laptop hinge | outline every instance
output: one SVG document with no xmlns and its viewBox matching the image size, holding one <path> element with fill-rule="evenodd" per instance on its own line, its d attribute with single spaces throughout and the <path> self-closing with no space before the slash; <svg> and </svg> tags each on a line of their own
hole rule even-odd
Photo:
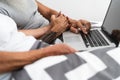
<svg viewBox="0 0 120 80">
<path fill-rule="evenodd" d="M 108 33 L 103 30 L 100 31 L 107 37 L 110 42 L 115 42 L 108 34 Z"/>
<path fill-rule="evenodd" d="M 106 32 L 103 30 L 101 30 L 103 34 L 107 37 L 110 42 L 115 43 L 116 47 L 118 47 L 119 43 L 118 39 L 117 41 L 116 38 L 111 36 Z"/>
</svg>

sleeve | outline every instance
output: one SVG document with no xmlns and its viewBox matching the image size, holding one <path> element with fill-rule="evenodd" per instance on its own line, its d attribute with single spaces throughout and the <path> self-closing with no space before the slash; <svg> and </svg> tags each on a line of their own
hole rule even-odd
<svg viewBox="0 0 120 80">
<path fill-rule="evenodd" d="M 0 13 L 5 15 L 10 16 L 8 11 L 5 9 L 1 7 L 0 8 Z"/>
</svg>

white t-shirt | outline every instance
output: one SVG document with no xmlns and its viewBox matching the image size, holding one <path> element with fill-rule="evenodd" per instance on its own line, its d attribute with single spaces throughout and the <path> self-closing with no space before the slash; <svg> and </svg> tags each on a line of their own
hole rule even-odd
<svg viewBox="0 0 120 80">
<path fill-rule="evenodd" d="M 35 38 L 31 36 L 27 36 L 21 32 L 18 32 L 16 24 L 14 21 L 15 20 L 13 20 L 7 16 L 6 16 L 2 14 L 0 14 L 0 51 L 26 51 L 30 50 L 31 46 L 32 47 L 36 40 Z M 0 80 L 9 80 L 9 79 L 11 75 L 11 73 L 7 73 L 2 75 L 0 75 Z"/>
<path fill-rule="evenodd" d="M 3 51 L 1 50 L 10 51 L 28 51 L 32 46 L 35 42 L 37 40 L 35 38 L 31 36 L 27 36 L 23 33 L 22 32 L 18 32 L 16 24 L 12 19 L 7 16 L 6 16 L 2 14 L 0 14 L 0 50 Z"/>
</svg>

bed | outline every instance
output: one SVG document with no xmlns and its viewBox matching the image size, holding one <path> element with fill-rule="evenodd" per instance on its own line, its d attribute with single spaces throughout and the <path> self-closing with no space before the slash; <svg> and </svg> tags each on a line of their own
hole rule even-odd
<svg viewBox="0 0 120 80">
<path fill-rule="evenodd" d="M 108 48 L 100 49 L 92 51 L 78 52 L 77 52 L 74 54 L 65 55 L 59 56 L 52 56 L 41 59 L 37 61 L 32 64 L 25 66 L 23 69 L 13 72 L 13 79 L 16 80 L 120 80 L 120 47 L 117 48 L 109 47 Z"/>
</svg>

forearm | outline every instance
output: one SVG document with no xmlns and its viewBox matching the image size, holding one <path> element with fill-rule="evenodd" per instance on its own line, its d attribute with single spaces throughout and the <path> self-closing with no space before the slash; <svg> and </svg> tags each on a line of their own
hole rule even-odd
<svg viewBox="0 0 120 80">
<path fill-rule="evenodd" d="M 66 29 L 62 28 L 63 29 L 56 28 L 54 25 L 54 27 L 43 35 L 40 39 L 45 42 L 50 44 L 54 42 L 55 39 L 56 41 L 56 37 L 57 38 L 67 29 L 65 28 Z M 58 27 L 58 26 L 57 25 L 57 27 Z"/>
<path fill-rule="evenodd" d="M 16 70 L 23 67 L 25 65 L 32 63 L 32 62 L 29 57 L 29 60 L 28 57 L 29 56 L 27 52 L 22 52 L 24 53 L 18 52 L 0 52 L 0 73 L 8 72 L 11 71 Z"/>
<path fill-rule="evenodd" d="M 52 46 L 50 46 L 36 50 L 34 50 L 23 52 L 7 52 L 3 51 L 5 52 L 0 51 L 0 74 L 2 73 L 9 72 L 19 69 L 23 67 L 28 64 L 30 64 L 40 59 L 48 56 L 52 56 L 59 55 L 68 54 L 76 52 L 76 50 L 72 48 L 67 45 L 63 44 L 56 44 Z"/>
<path fill-rule="evenodd" d="M 37 1 L 36 1 L 38 6 L 38 10 L 44 17 L 50 21 L 51 15 L 57 15 L 58 13 L 58 12 L 50 8 L 49 8 L 46 6 Z"/>
<path fill-rule="evenodd" d="M 44 35 L 40 38 L 40 39 L 45 42 L 50 44 L 54 42 L 53 41 L 58 37 L 57 34 L 58 36 L 57 32 L 49 31 Z"/>
<path fill-rule="evenodd" d="M 49 31 L 51 27 L 50 26 L 50 25 L 40 28 L 36 29 L 23 30 L 19 30 L 19 31 L 24 33 L 24 34 L 28 36 L 32 36 L 36 38 L 37 39 L 38 39 L 42 36 L 48 31 Z"/>
<path fill-rule="evenodd" d="M 0 73 L 10 72 L 11 71 L 19 69 L 23 67 L 28 64 L 30 64 L 36 61 L 37 60 L 50 55 L 51 54 L 46 54 L 50 52 L 47 52 L 47 50 L 41 49 L 40 49 L 39 50 L 35 50 L 26 52 L 0 52 Z"/>
</svg>

